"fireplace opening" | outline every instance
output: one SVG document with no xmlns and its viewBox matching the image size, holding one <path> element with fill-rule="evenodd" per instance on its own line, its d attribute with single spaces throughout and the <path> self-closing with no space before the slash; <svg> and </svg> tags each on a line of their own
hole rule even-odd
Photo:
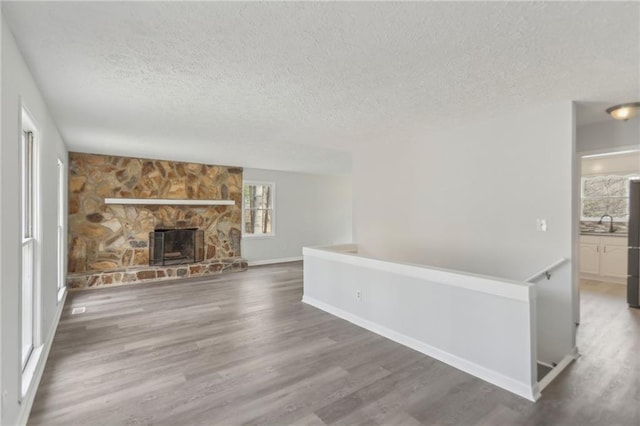
<svg viewBox="0 0 640 426">
<path fill-rule="evenodd" d="M 152 266 L 162 266 L 200 262 L 204 260 L 204 232 L 195 228 L 181 228 L 177 229 L 157 229 L 149 234 L 149 264 Z"/>
</svg>

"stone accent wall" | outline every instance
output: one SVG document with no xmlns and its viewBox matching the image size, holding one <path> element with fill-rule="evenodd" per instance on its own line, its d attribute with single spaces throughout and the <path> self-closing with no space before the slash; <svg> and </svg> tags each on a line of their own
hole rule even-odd
<svg viewBox="0 0 640 426">
<path fill-rule="evenodd" d="M 156 160 L 76 153 L 69 153 L 69 245 L 68 282 L 70 288 L 92 287 L 119 282 L 135 282 L 172 276 L 159 276 L 158 268 L 148 266 L 148 253 L 149 233 L 157 228 L 194 227 L 204 230 L 205 265 L 233 265 L 235 260 L 240 258 L 242 183 L 242 168 Z M 154 198 L 177 199 L 217 199 L 234 200 L 236 204 L 231 206 L 105 205 L 104 198 Z M 209 272 L 233 269 L 217 266 L 210 268 Z M 79 285 L 84 279 L 85 285 Z"/>
</svg>

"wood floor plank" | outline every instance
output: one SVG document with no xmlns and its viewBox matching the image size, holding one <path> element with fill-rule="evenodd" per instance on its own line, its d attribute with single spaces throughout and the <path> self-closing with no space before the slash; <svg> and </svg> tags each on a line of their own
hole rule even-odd
<svg viewBox="0 0 640 426">
<path fill-rule="evenodd" d="M 540 401 L 534 404 L 446 365 L 300 302 L 302 295 L 302 262 L 254 267 L 247 272 L 178 283 L 157 283 L 73 293 L 68 297 L 28 424 L 33 425 L 115 425 L 138 424 L 173 425 L 409 425 L 640 425 L 640 311 L 629 309 L 624 302 L 624 286 L 591 281 L 582 282 L 582 320 L 577 337 L 582 356 L 545 390 Z M 86 314 L 71 315 L 72 307 L 86 307 Z"/>
</svg>

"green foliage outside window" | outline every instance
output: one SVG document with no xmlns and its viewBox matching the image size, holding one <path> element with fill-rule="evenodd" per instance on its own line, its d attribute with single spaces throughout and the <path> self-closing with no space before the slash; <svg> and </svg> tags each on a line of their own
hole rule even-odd
<svg viewBox="0 0 640 426">
<path fill-rule="evenodd" d="M 607 176 L 587 177 L 582 179 L 582 219 L 591 220 L 596 220 L 605 215 L 609 215 L 618 220 L 628 220 L 629 188 L 629 176 L 609 175 Z"/>
<path fill-rule="evenodd" d="M 244 204 L 243 220 L 244 222 L 244 231 L 246 235 L 269 235 L 273 234 L 272 224 L 273 220 L 273 184 L 256 184 L 246 183 L 243 188 Z"/>
</svg>

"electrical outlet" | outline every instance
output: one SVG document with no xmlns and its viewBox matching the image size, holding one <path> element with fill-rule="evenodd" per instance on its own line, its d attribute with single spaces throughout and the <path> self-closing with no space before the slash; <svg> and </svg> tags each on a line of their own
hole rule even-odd
<svg viewBox="0 0 640 426">
<path fill-rule="evenodd" d="M 356 298 L 358 301 L 362 301 L 362 292 L 359 290 L 357 290 L 356 293 Z"/>
</svg>

